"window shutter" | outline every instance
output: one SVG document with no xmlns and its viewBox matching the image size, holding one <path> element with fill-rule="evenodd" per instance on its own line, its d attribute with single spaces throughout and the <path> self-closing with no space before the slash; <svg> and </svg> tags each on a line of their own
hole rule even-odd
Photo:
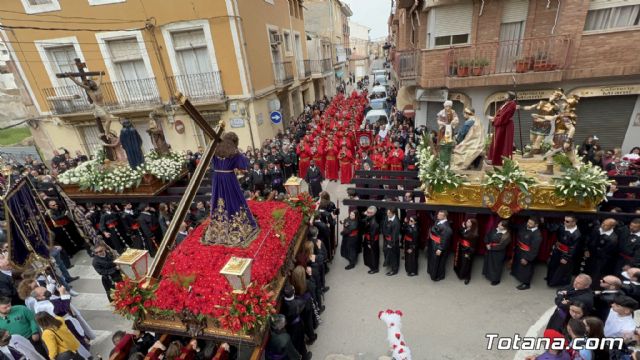
<svg viewBox="0 0 640 360">
<path fill-rule="evenodd" d="M 640 5 L 640 0 L 591 0 L 590 3 L 589 10 L 596 10 L 615 7 L 626 6 L 636 5 Z"/>
<path fill-rule="evenodd" d="M 142 56 L 139 45 L 136 38 L 132 38 L 106 41 L 108 45 L 113 62 L 117 62 L 124 61 L 140 59 L 143 57 Z"/>
<path fill-rule="evenodd" d="M 435 27 L 436 37 L 452 35 L 470 34 L 472 25 L 473 4 L 471 2 L 467 3 L 437 7 L 431 10 L 435 12 Z"/>
<path fill-rule="evenodd" d="M 191 48 L 206 47 L 206 43 L 204 33 L 202 29 L 198 29 L 196 30 L 192 30 L 176 32 L 172 33 L 172 36 L 174 44 L 174 49 L 178 50 Z"/>
<path fill-rule="evenodd" d="M 507 0 L 503 2 L 502 23 L 508 23 L 526 21 L 527 16 L 528 12 L 529 2 L 528 0 Z"/>
</svg>

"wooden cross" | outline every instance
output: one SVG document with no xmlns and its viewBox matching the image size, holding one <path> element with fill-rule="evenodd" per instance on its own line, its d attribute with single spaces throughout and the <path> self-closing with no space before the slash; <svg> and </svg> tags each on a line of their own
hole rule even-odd
<svg viewBox="0 0 640 360">
<path fill-rule="evenodd" d="M 182 197 L 170 224 L 169 225 L 154 259 L 153 263 L 147 273 L 147 276 L 157 281 L 165 261 L 174 244 L 180 225 L 188 212 L 199 188 L 203 178 L 213 158 L 216 149 L 221 140 L 221 136 L 224 130 L 224 122 L 221 120 L 218 124 L 217 129 L 212 128 L 206 120 L 184 95 L 178 92 L 174 95 L 179 105 L 189 114 L 200 129 L 212 140 L 208 145 L 193 174 Z"/>
<path fill-rule="evenodd" d="M 56 78 L 68 78 L 79 77 L 84 85 L 89 86 L 89 81 L 88 76 L 101 76 L 105 74 L 105 73 L 101 71 L 97 72 L 86 72 L 86 63 L 82 62 L 79 58 L 75 58 L 74 61 L 77 68 L 79 72 L 73 73 L 60 73 L 56 74 Z M 99 118 L 96 118 L 96 124 L 100 133 L 102 134 L 106 132 L 105 131 L 102 122 Z M 89 94 L 87 89 L 85 89 L 89 103 L 93 104 L 93 100 Z"/>
</svg>

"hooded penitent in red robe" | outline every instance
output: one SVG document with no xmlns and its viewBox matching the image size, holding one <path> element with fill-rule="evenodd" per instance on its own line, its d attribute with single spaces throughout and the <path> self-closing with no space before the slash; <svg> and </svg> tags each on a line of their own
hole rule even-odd
<svg viewBox="0 0 640 360">
<path fill-rule="evenodd" d="M 354 160 L 351 152 L 343 146 L 338 156 L 340 164 L 340 178 L 341 184 L 346 184 L 350 183 L 354 173 Z"/>
</svg>

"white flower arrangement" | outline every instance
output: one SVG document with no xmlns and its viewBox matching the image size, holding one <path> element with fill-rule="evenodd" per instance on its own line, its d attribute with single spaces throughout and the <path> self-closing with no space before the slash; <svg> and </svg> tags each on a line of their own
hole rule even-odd
<svg viewBox="0 0 640 360">
<path fill-rule="evenodd" d="M 418 150 L 418 164 L 419 170 L 418 177 L 423 184 L 423 187 L 438 193 L 451 189 L 457 188 L 463 183 L 465 178 L 461 175 L 454 172 L 448 165 L 444 165 L 436 155 L 432 152 L 425 135 L 421 140 Z"/>
<path fill-rule="evenodd" d="M 144 174 L 150 174 L 160 179 L 164 182 L 175 180 L 182 172 L 184 161 L 182 155 L 175 153 L 171 153 L 166 156 L 159 156 L 156 152 L 152 152 L 146 156 L 145 163 L 135 169 L 123 165 L 107 166 L 103 165 L 99 155 L 96 159 L 85 162 L 75 168 L 69 170 L 59 176 L 58 181 L 65 185 L 76 184 L 83 190 L 87 189 L 96 192 L 116 192 L 121 193 L 128 189 L 138 187 L 142 181 Z"/>
<path fill-rule="evenodd" d="M 588 163 L 578 168 L 569 168 L 564 175 L 558 178 L 554 178 L 554 185 L 556 194 L 563 197 L 572 198 L 577 199 L 581 201 L 588 200 L 598 203 L 606 199 L 607 187 L 612 184 L 606 173 L 599 167 Z"/>
<path fill-rule="evenodd" d="M 494 167 L 494 171 L 487 171 L 484 183 L 482 184 L 486 187 L 495 188 L 499 191 L 504 190 L 509 185 L 513 185 L 518 186 L 523 193 L 528 193 L 530 186 L 536 183 L 535 179 L 527 175 L 525 171 L 520 168 L 518 163 L 511 159 L 504 159 L 502 168 Z"/>
</svg>

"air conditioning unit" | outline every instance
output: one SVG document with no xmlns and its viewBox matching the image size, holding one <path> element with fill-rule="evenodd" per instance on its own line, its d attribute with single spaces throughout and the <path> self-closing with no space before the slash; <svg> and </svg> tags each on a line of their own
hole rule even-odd
<svg viewBox="0 0 640 360">
<path fill-rule="evenodd" d="M 275 47 L 281 44 L 281 36 L 279 33 L 275 32 L 270 32 L 270 45 L 273 47 Z"/>
</svg>

